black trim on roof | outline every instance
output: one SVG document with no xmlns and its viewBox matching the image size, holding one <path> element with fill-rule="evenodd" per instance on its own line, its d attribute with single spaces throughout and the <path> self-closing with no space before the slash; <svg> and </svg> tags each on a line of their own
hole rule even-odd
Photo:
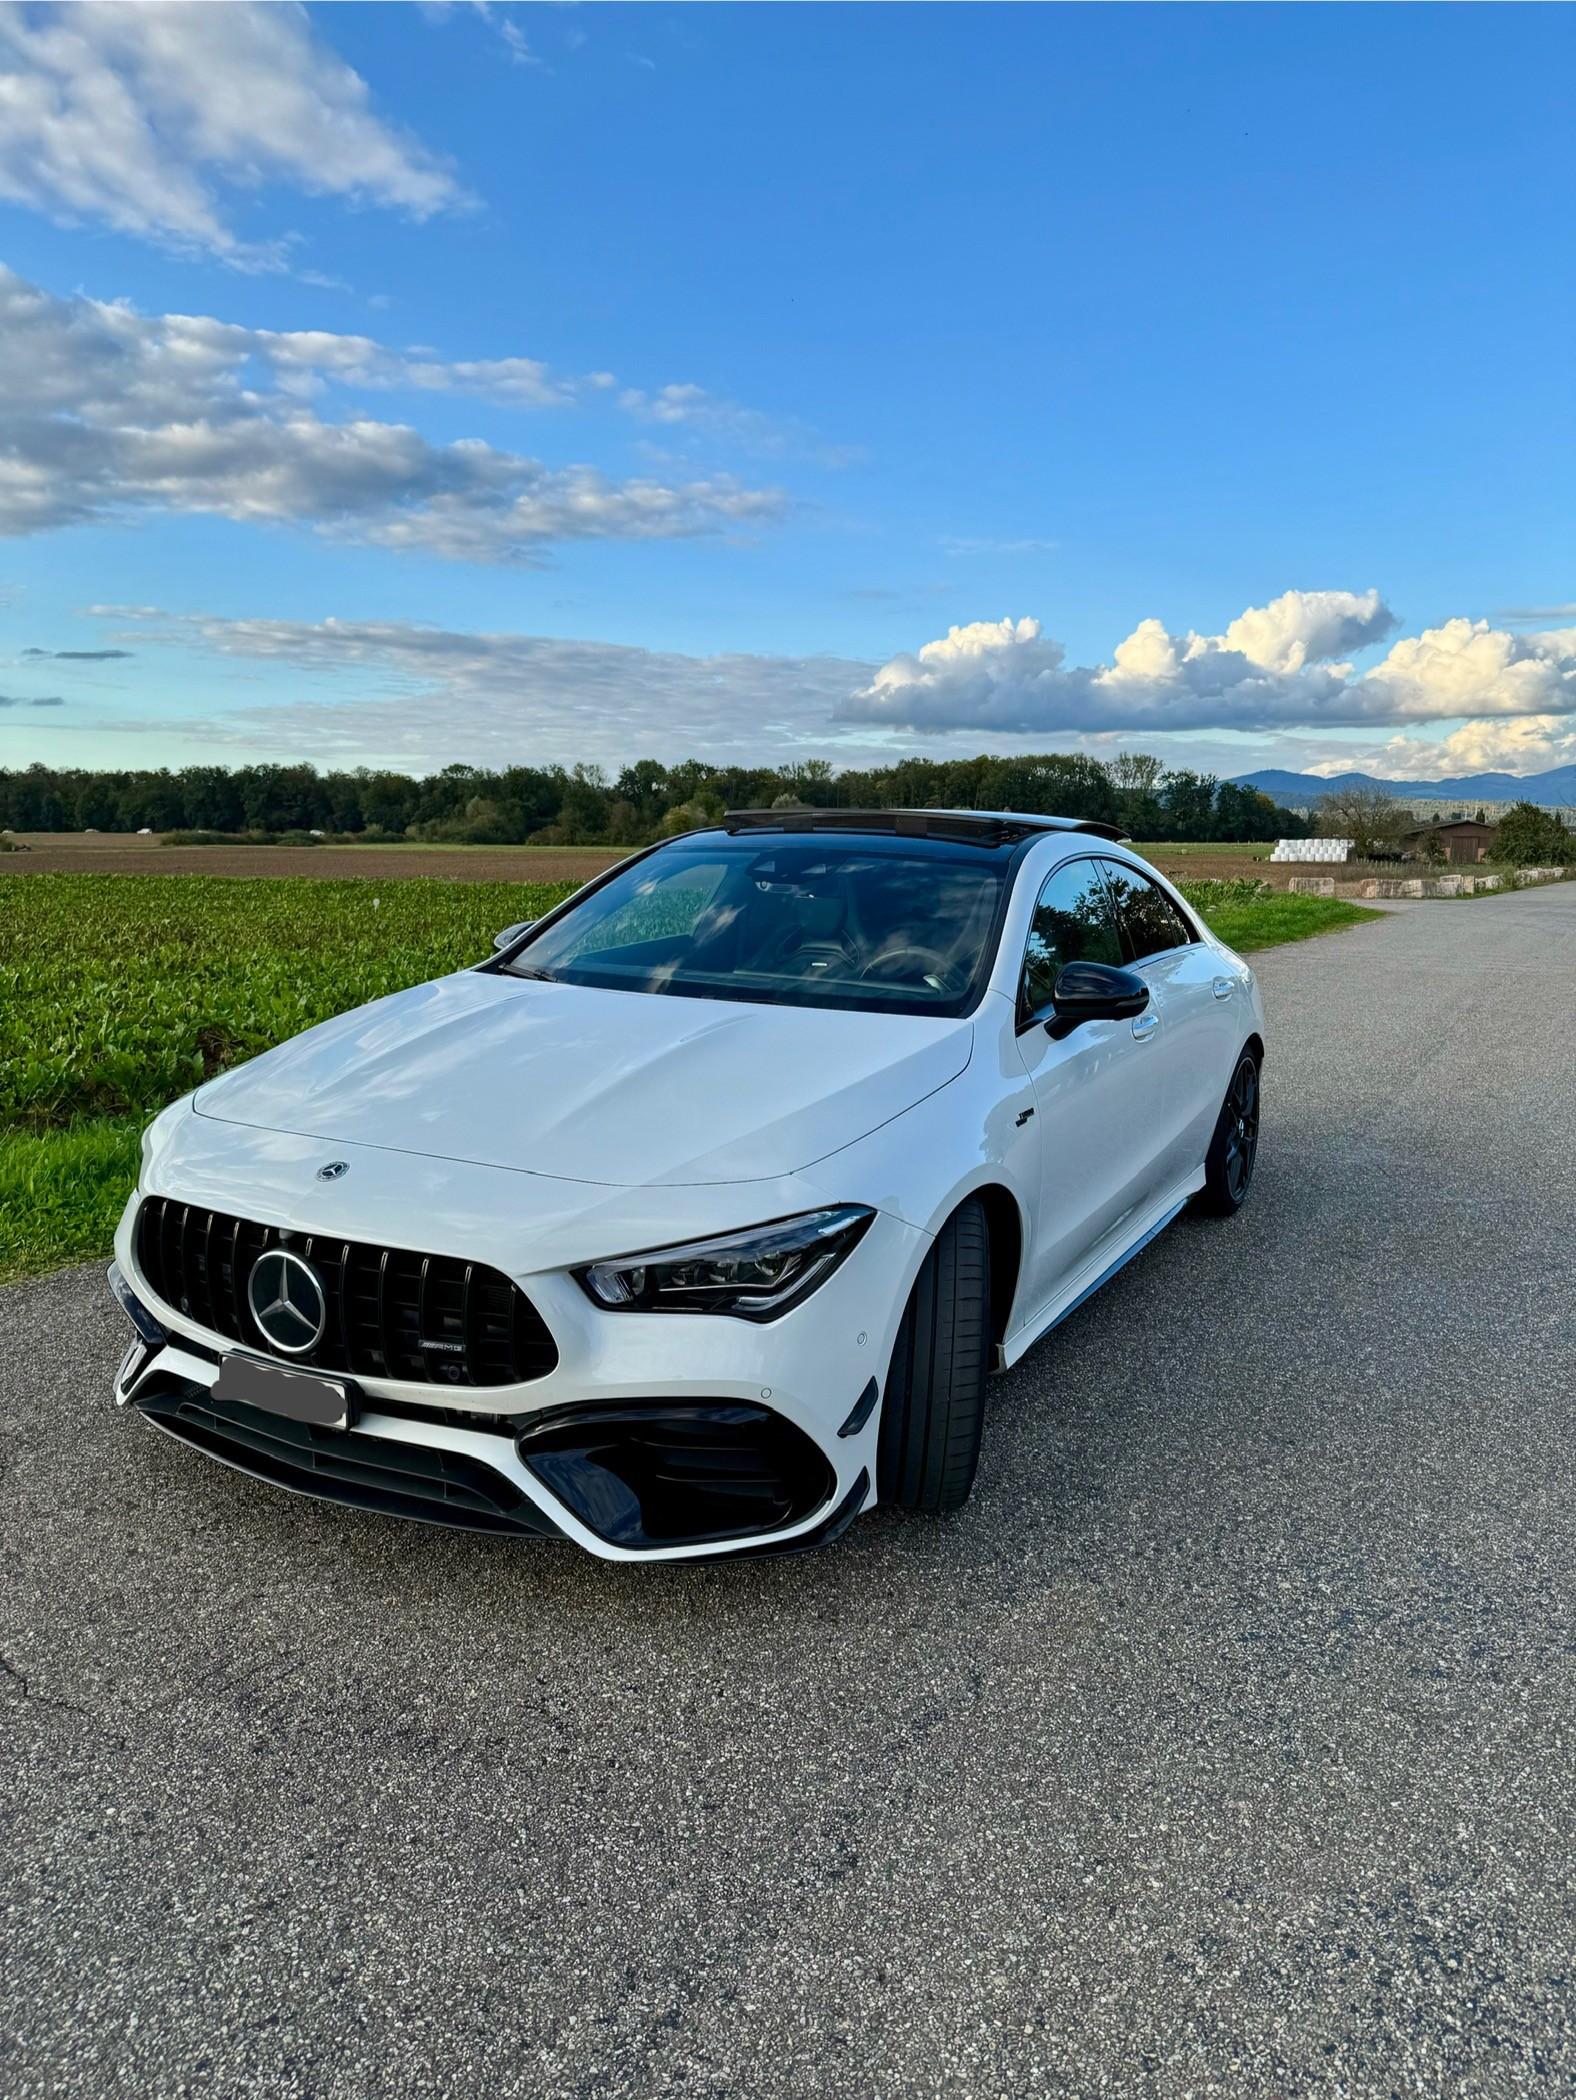
<svg viewBox="0 0 1576 2100">
<path fill-rule="evenodd" d="M 1129 837 L 1119 826 L 1100 821 L 1007 812 L 887 809 L 812 808 L 728 811 L 722 825 L 731 834 L 761 831 L 800 833 L 820 831 L 871 832 L 993 846 L 1016 844 L 1039 833 L 1064 832 L 1085 834 L 1120 843 Z"/>
</svg>

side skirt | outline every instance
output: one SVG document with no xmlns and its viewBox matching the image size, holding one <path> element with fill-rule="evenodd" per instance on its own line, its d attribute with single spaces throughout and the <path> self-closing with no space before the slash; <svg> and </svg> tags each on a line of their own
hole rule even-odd
<svg viewBox="0 0 1576 2100">
<path fill-rule="evenodd" d="M 1203 1183 L 1202 1171 L 1192 1177 L 1179 1194 L 1174 1191 L 1165 1200 L 1164 1206 L 1143 1225 L 1133 1239 L 1085 1284 L 1074 1280 L 1064 1295 L 1052 1299 L 999 1346 L 995 1368 L 1002 1371 L 1011 1367 L 1038 1341 L 1060 1324 L 1141 1252 L 1179 1215 Z"/>
</svg>

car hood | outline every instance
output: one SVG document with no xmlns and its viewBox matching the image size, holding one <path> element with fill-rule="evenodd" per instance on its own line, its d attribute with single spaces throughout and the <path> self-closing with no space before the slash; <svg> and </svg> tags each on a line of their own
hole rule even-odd
<svg viewBox="0 0 1576 2100">
<path fill-rule="evenodd" d="M 324 1023 L 204 1086 L 194 1098 L 199 1115 L 240 1125 L 589 1182 L 633 1186 L 768 1179 L 793 1172 L 861 1137 L 956 1077 L 968 1064 L 973 1037 L 970 1022 L 623 993 L 467 971 L 392 996 Z"/>
</svg>

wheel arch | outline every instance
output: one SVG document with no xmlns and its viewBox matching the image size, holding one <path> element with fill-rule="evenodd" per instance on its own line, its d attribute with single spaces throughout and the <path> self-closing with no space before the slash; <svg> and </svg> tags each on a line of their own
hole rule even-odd
<svg viewBox="0 0 1576 2100">
<path fill-rule="evenodd" d="M 1002 1343 L 1007 1333 L 1021 1270 L 1024 1239 L 1023 1215 L 1017 1197 L 1003 1183 L 987 1182 L 968 1191 L 954 1207 L 954 1213 L 966 1200 L 978 1200 L 985 1211 L 990 1251 L 990 1339 L 994 1348 Z"/>
</svg>

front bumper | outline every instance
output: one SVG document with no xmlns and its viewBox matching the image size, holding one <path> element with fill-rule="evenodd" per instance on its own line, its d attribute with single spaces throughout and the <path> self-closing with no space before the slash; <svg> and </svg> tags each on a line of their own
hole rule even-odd
<svg viewBox="0 0 1576 2100">
<path fill-rule="evenodd" d="M 405 1517 L 487 1531 L 568 1538 L 604 1560 L 701 1559 L 819 1545 L 874 1499 L 879 1408 L 859 1403 L 884 1376 L 903 1305 L 929 1240 L 910 1225 L 881 1213 L 844 1264 L 802 1306 L 764 1326 L 719 1316 L 602 1312 L 563 1268 L 522 1263 L 531 1178 L 476 1166 L 475 1204 L 455 1204 L 454 1166 L 445 1164 L 444 1252 L 491 1261 L 524 1289 L 551 1331 L 559 1353 L 554 1370 L 525 1384 L 465 1388 L 358 1377 L 351 1427 L 325 1431 L 214 1398 L 223 1355 L 237 1347 L 157 1297 L 137 1265 L 134 1218 L 145 1195 L 217 1205 L 218 1187 L 183 1188 L 184 1174 L 147 1173 L 117 1233 L 117 1265 L 164 1339 L 135 1341 L 117 1378 L 116 1398 L 162 1430 L 243 1471 L 308 1494 Z M 667 1193 L 668 1227 L 736 1223 L 825 1204 L 822 1189 L 779 1183 Z M 423 1162 L 390 1155 L 355 1163 L 366 1211 L 344 1228 L 362 1231 L 391 1216 L 425 1220 L 423 1239 L 436 1221 L 418 1186 Z M 726 1534 L 690 1535 L 668 1508 L 653 1533 L 634 1504 L 719 1467 L 746 1497 L 728 1502 Z M 245 1205 L 265 1222 L 320 1232 L 322 1222 L 275 1196 L 253 1171 Z M 640 1243 L 600 1217 L 596 1228 L 603 1255 Z M 399 1206 L 379 1200 L 372 1178 L 399 1174 Z M 507 1233 L 497 1223 L 500 1177 L 514 1200 Z M 578 1234 L 551 1233 L 573 1261 Z"/>
<path fill-rule="evenodd" d="M 766 1407 L 646 1403 L 614 1408 L 596 1402 L 510 1418 L 418 1404 L 396 1414 L 358 1392 L 355 1420 L 343 1428 L 308 1423 L 215 1394 L 223 1354 L 175 1337 L 153 1344 L 139 1335 L 129 1346 L 116 1377 L 115 1397 L 162 1431 L 244 1473 L 303 1494 L 409 1520 L 496 1534 L 572 1539 L 600 1557 L 612 1559 L 693 1559 L 815 1547 L 840 1534 L 870 1499 L 873 1452 L 844 1489 L 837 1466 Z M 701 1532 L 674 1544 L 644 1531 L 654 1516 L 669 1528 Z M 756 1431 L 752 1443 L 719 1443 L 716 1432 Z M 721 1512 L 729 1524 L 726 1533 L 706 1529 Z M 716 1466 L 732 1461 L 732 1474 L 719 1485 Z M 785 1462 L 771 1463 L 773 1444 L 779 1453 L 792 1437 Z M 614 1442 L 616 1423 L 631 1433 Z M 752 1522 L 751 1497 L 763 1514 Z"/>
</svg>

